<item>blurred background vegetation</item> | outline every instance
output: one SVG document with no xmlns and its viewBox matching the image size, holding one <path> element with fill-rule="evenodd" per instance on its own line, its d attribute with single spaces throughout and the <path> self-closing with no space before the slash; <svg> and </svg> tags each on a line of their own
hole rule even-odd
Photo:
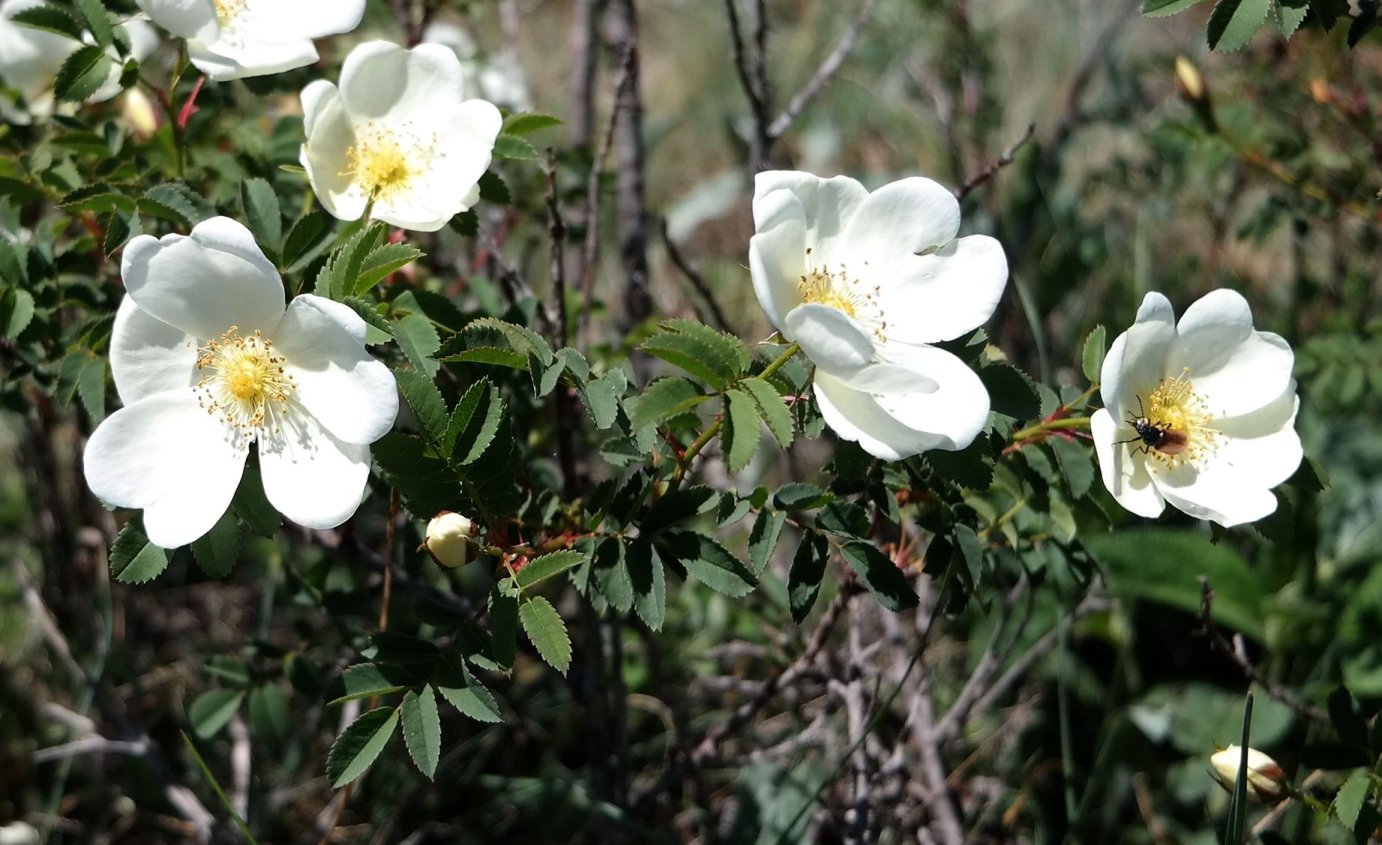
<svg viewBox="0 0 1382 845">
<path fill-rule="evenodd" d="M 349 531 L 248 540 L 227 579 L 208 578 L 183 551 L 156 583 L 112 584 L 104 551 L 114 520 L 84 491 L 79 446 L 112 395 L 93 399 L 50 341 L 7 337 L 0 351 L 0 825 L 22 819 L 55 843 L 177 843 L 189 835 L 169 783 L 189 789 L 220 818 L 220 804 L 179 733 L 189 729 L 212 774 L 241 802 L 260 843 L 931 841 L 938 803 L 948 807 L 967 842 L 1216 843 L 1228 797 L 1208 776 L 1207 755 L 1239 738 L 1244 691 L 1258 691 L 1252 738 L 1327 805 L 1352 772 L 1373 771 L 1382 742 L 1382 417 L 1381 49 L 1308 24 L 1288 43 L 1266 29 L 1241 51 L 1211 55 L 1205 45 L 1206 5 L 1171 18 L 1144 18 L 1124 0 L 877 0 L 839 71 L 770 153 L 772 165 L 856 177 L 870 186 L 919 173 L 957 188 L 1011 157 L 964 197 L 965 231 L 994 233 L 1008 250 L 1012 285 L 988 331 L 992 343 L 1044 387 L 1044 412 L 1085 389 L 1080 344 L 1097 324 L 1120 333 L 1148 290 L 1166 293 L 1180 310 L 1208 290 L 1230 286 L 1249 297 L 1258 329 L 1282 333 L 1296 349 L 1301 431 L 1308 460 L 1274 517 L 1251 529 L 1212 533 L 1176 513 L 1152 525 L 1120 513 L 1099 487 L 1090 463 L 1058 445 L 1026 449 L 968 496 L 967 505 L 992 517 L 984 565 L 965 586 L 923 585 L 923 611 L 895 616 L 869 604 L 848 631 L 820 625 L 841 603 L 831 580 L 807 623 L 792 624 L 780 574 L 743 600 L 687 584 L 669 596 L 664 630 L 654 635 L 631 616 L 608 628 L 626 702 L 617 795 L 591 780 L 610 764 L 588 740 L 580 661 L 565 679 L 522 653 L 512 677 L 491 683 L 505 700 L 502 725 L 446 716 L 441 764 L 429 783 L 394 746 L 344 800 L 327 783 L 324 758 L 342 717 L 323 703 L 328 683 L 356 657 L 379 611 L 376 541 L 383 534 L 385 487 Z M 725 5 L 701 0 L 642 0 L 638 12 L 653 315 L 698 317 L 753 342 L 769 335 L 746 271 L 752 193 L 749 108 L 735 69 Z M 313 68 L 204 90 L 188 141 L 199 151 L 189 178 L 211 206 L 233 211 L 243 175 L 269 178 L 288 213 L 310 201 L 303 177 L 290 172 L 301 136 L 295 93 L 323 71 Z M 449 232 L 430 245 L 424 281 L 471 313 L 501 312 L 494 246 L 544 293 L 548 253 L 541 169 L 502 165 L 515 203 L 482 210 L 482 238 Z M 516 50 L 535 109 L 569 119 L 573 32 L 580 2 L 445 3 L 487 56 Z M 876 802 L 860 833 L 850 703 L 834 687 L 866 653 L 887 685 L 924 644 L 916 677 L 940 715 L 973 697 L 929 749 L 884 705 L 863 746 Z M 767 70 L 779 110 L 853 26 L 859 3 L 768 2 Z M 662 773 L 808 648 L 819 629 L 818 657 L 707 764 L 658 795 Z M 610 201 L 589 329 L 591 360 L 621 361 L 645 324 L 621 334 L 625 305 Z M 1370 805 L 1312 808 L 1296 801 L 1261 829 L 1285 842 L 1365 842 L 1379 819 Z M 490 576 L 475 566 L 451 576 L 413 555 L 398 576 L 418 586 L 393 604 L 391 630 L 424 631 L 428 596 L 483 597 Z M 811 480 L 851 452 L 814 439 L 719 482 L 748 492 L 761 480 Z M 562 198 L 583 197 L 591 150 L 569 147 L 560 127 L 533 140 L 557 148 Z M 321 46 L 326 65 L 338 63 L 354 39 L 404 37 L 390 4 L 375 2 L 361 31 Z M 593 135 L 597 148 L 621 72 L 621 51 L 609 46 L 600 59 Z M 154 748 L 43 754 L 90 731 L 93 718 L 106 737 Z M 9 232 L 58 224 L 0 197 L 0 221 Z M 0 144 L 6 157 L 26 156 L 39 130 L 6 126 Z M 720 316 L 668 252 L 667 241 L 705 283 Z M 1214 625 L 1203 612 L 1199 575 L 1214 575 Z M 116 262 L 62 269 L 112 282 Z M 108 283 L 89 305 L 112 314 L 119 290 Z M 552 431 L 534 423 L 529 446 L 550 455 Z M 120 100 L 96 113 L 120 125 Z M 725 541 L 742 549 L 747 520 Z"/>
</svg>

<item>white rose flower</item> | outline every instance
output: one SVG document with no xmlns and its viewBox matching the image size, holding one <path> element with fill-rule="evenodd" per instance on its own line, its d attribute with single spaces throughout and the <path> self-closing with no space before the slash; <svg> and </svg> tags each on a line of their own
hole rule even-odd
<svg viewBox="0 0 1382 845">
<path fill-rule="evenodd" d="M 319 57 L 311 39 L 350 32 L 359 26 L 367 0 L 135 0 L 154 22 L 187 41 L 189 57 L 193 65 L 210 79 L 217 81 L 273 74 L 315 63 Z"/>
<path fill-rule="evenodd" d="M 1091 428 L 1105 486 L 1123 507 L 1146 518 L 1159 515 L 1167 502 L 1192 516 L 1231 526 L 1271 515 L 1277 505 L 1271 489 L 1291 476 L 1302 459 L 1302 446 L 1293 426 L 1298 406 L 1291 348 L 1279 335 L 1254 330 L 1249 306 L 1241 294 L 1219 289 L 1194 302 L 1176 324 L 1171 303 L 1160 293 L 1147 293 L 1132 326 L 1112 343 L 1101 370 L 1101 392 L 1105 407 L 1092 415 Z"/>
<path fill-rule="evenodd" d="M 750 267 L 757 296 L 769 319 L 786 339 L 797 342 L 815 365 L 814 392 L 827 424 L 842 438 L 856 442 L 876 457 L 896 460 L 931 449 L 954 450 L 966 447 L 986 425 L 990 404 L 987 391 L 975 373 L 954 355 L 928 344 L 956 338 L 984 323 L 992 315 L 1007 281 L 1007 262 L 998 242 L 986 236 L 956 237 L 960 222 L 958 201 L 935 181 L 915 177 L 893 182 L 869 194 L 857 181 L 843 176 L 825 179 L 801 172 L 775 171 L 758 173 L 753 204 L 756 232 L 750 242 Z"/>
<path fill-rule="evenodd" d="M 54 33 L 14 23 L 11 18 L 18 12 L 45 4 L 40 0 L 6 0 L 0 7 L 0 84 L 15 90 L 24 98 L 24 109 L 20 110 L 0 97 L 0 115 L 10 122 L 26 126 L 33 118 L 47 117 L 57 108 L 53 88 L 56 76 L 66 59 L 81 46 L 77 41 Z M 159 45 L 159 39 L 154 29 L 142 20 L 129 20 L 119 25 L 129 39 L 132 57 L 143 63 Z M 124 65 L 114 47 L 105 51 L 115 63 L 103 85 L 85 101 L 90 103 L 107 101 L 121 92 L 119 80 Z"/>
<path fill-rule="evenodd" d="M 371 217 L 402 228 L 420 231 L 436 231 L 479 199 L 478 181 L 488 167 L 503 119 L 494 104 L 478 99 L 464 100 L 465 87 L 459 60 L 449 48 L 427 43 L 409 50 L 387 42 L 373 41 L 358 45 L 345 60 L 338 87 L 323 79 L 312 83 L 302 91 L 306 137 L 299 156 L 318 198 L 330 213 L 342 220 L 358 220 L 372 201 Z"/>
<path fill-rule="evenodd" d="M 346 305 L 311 295 L 298 296 L 285 308 L 283 283 L 244 225 L 220 216 L 198 224 L 189 236 L 137 237 L 125 247 L 121 271 L 127 292 L 115 319 L 110 352 L 114 381 L 124 405 L 93 432 L 85 452 L 85 476 L 92 491 L 107 504 L 143 509 L 146 534 L 156 544 L 171 549 L 202 537 L 226 511 L 240 480 L 250 445 L 257 442 L 260 470 L 267 499 L 288 518 L 310 528 L 331 528 L 349 519 L 361 501 L 370 468 L 369 445 L 391 428 L 399 408 L 395 380 L 386 366 L 365 352 L 365 322 Z"/>
</svg>

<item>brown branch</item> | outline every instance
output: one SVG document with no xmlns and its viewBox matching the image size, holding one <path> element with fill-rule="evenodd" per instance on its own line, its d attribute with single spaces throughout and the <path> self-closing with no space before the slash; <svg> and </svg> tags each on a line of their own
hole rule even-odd
<svg viewBox="0 0 1382 845">
<path fill-rule="evenodd" d="M 770 122 L 767 100 L 768 96 L 764 61 L 762 55 L 766 47 L 766 11 L 759 0 L 754 36 L 754 51 L 750 53 L 744 38 L 736 0 L 724 0 L 730 25 L 734 64 L 742 88 L 748 100 L 753 120 L 753 136 L 751 140 L 751 169 L 756 172 L 767 167 L 768 154 L 773 142 L 770 132 Z"/>
<path fill-rule="evenodd" d="M 722 330 L 731 334 L 736 334 L 730 322 L 717 301 L 704 278 L 689 262 L 671 237 L 665 217 L 661 224 L 661 234 L 669 256 L 674 265 L 685 275 L 705 303 L 712 321 Z"/>
<path fill-rule="evenodd" d="M 630 812 L 636 816 L 645 811 L 663 793 L 673 790 L 686 774 L 722 759 L 721 745 L 730 737 L 750 722 L 776 695 L 778 691 L 790 685 L 810 668 L 824 648 L 850 599 L 864 590 L 853 580 L 841 584 L 840 591 L 826 608 L 804 651 L 785 669 L 767 679 L 754 697 L 739 707 L 727 720 L 715 725 L 689 754 L 682 757 L 654 784 L 630 802 Z"/>
<path fill-rule="evenodd" d="M 1033 136 L 1035 129 L 1035 123 L 1030 123 L 1021 138 L 1003 151 L 1001 155 L 987 166 L 984 170 L 968 179 L 962 186 L 955 190 L 954 194 L 957 200 L 962 200 L 975 189 L 987 182 L 1000 170 L 1013 162 L 1016 154 Z"/>
<path fill-rule="evenodd" d="M 1263 675 L 1248 657 L 1242 635 L 1235 633 L 1231 642 L 1212 620 L 1214 593 L 1208 578 L 1201 576 L 1200 633 L 1209 638 L 1211 645 L 1225 654 L 1240 670 L 1248 681 L 1257 686 L 1273 698 L 1289 707 L 1300 716 L 1326 724 L 1331 721 L 1327 711 L 1301 701 L 1293 691 Z"/>
<path fill-rule="evenodd" d="M 768 127 L 767 134 L 770 142 L 774 142 L 789 130 L 792 124 L 809 103 L 829 84 L 857 42 L 863 28 L 870 18 L 875 6 L 875 0 L 865 0 L 850 26 L 836 46 L 821 64 L 806 85 L 793 96 L 786 107 Z"/>
<path fill-rule="evenodd" d="M 104 719 L 115 727 L 121 736 L 122 748 L 141 746 L 145 749 L 140 755 L 156 779 L 162 783 L 165 800 L 191 825 L 195 842 L 206 843 L 211 839 L 215 818 L 188 788 L 175 782 L 171 770 L 158 754 L 146 731 L 129 723 L 105 686 L 88 676 L 72 655 L 70 647 L 22 563 L 16 559 L 11 562 L 12 574 L 21 591 L 24 603 L 29 609 L 50 649 L 56 654 L 74 682 L 92 690 L 94 700 Z"/>
</svg>

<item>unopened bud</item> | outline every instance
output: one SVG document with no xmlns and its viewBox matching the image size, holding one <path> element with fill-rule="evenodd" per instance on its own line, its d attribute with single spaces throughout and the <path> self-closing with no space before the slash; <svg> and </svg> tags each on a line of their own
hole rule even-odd
<svg viewBox="0 0 1382 845">
<path fill-rule="evenodd" d="M 157 132 L 159 125 L 159 116 L 148 96 L 143 91 L 136 87 L 127 89 L 122 99 L 122 113 L 136 136 L 142 140 L 148 140 Z"/>
<path fill-rule="evenodd" d="M 1287 778 L 1280 766 L 1270 756 L 1250 747 L 1247 752 L 1247 796 L 1263 803 L 1275 803 L 1283 798 L 1287 791 Z M 1242 749 L 1235 744 L 1210 756 L 1211 771 L 1216 780 L 1230 792 L 1234 790 L 1242 757 Z"/>
<path fill-rule="evenodd" d="M 467 561 L 469 540 L 474 532 L 474 523 L 464 516 L 448 511 L 442 511 L 432 518 L 427 527 L 424 541 L 422 545 L 439 564 L 451 568 L 459 567 Z"/>
<path fill-rule="evenodd" d="M 1198 69 L 1189 59 L 1182 55 L 1178 55 L 1175 60 L 1175 72 L 1179 90 L 1186 99 L 1192 102 L 1198 102 L 1205 99 L 1206 93 L 1205 83 Z"/>
</svg>

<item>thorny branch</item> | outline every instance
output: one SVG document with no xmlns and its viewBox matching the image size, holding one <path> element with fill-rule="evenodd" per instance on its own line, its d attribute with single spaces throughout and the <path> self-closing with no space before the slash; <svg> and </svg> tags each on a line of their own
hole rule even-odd
<svg viewBox="0 0 1382 845">
<path fill-rule="evenodd" d="M 1303 717 L 1326 724 L 1330 722 L 1329 715 L 1322 709 L 1302 701 L 1289 689 L 1263 675 L 1249 658 L 1241 634 L 1234 634 L 1231 642 L 1212 620 L 1214 593 L 1208 578 L 1201 576 L 1200 633 L 1209 638 L 1211 645 L 1219 650 L 1236 664 L 1246 679 L 1260 688 L 1273 698 L 1281 702 Z"/>
<path fill-rule="evenodd" d="M 954 194 L 957 200 L 962 200 L 975 189 L 985 183 L 995 175 L 998 171 L 1012 163 L 1018 151 L 1031 140 L 1035 131 L 1035 123 L 1029 123 L 1026 130 L 1020 139 L 1004 150 L 1001 155 L 982 171 L 969 178 L 962 186 L 955 190 Z"/>
</svg>

